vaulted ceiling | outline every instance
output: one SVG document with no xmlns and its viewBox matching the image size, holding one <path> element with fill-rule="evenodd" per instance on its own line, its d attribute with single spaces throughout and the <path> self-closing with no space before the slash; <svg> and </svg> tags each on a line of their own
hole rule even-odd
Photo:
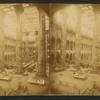
<svg viewBox="0 0 100 100">
<path fill-rule="evenodd" d="M 28 3 L 34 5 L 42 9 L 48 14 L 50 14 L 50 9 L 52 13 L 53 12 L 54 12 L 62 8 L 63 8 L 69 4 L 57 3 L 50 4 L 48 3 Z M 12 6 L 13 5 L 17 5 L 17 3 L 15 4 L 0 4 L 0 9 L 6 8 Z M 100 8 L 100 4 L 92 4 L 94 8 L 94 9 L 99 10 Z"/>
</svg>

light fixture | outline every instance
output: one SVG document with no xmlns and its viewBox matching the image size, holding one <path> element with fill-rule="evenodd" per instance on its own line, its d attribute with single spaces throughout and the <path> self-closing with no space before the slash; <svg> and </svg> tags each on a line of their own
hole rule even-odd
<svg viewBox="0 0 100 100">
<path fill-rule="evenodd" d="M 90 5 L 87 7 L 90 9 L 94 8 Z"/>
<path fill-rule="evenodd" d="M 8 8 L 4 8 L 3 11 L 6 12 L 10 11 L 10 9 Z"/>
<path fill-rule="evenodd" d="M 15 10 L 15 9 L 12 5 L 10 8 L 11 10 Z"/>
<path fill-rule="evenodd" d="M 22 4 L 23 7 L 28 7 L 30 5 L 28 4 Z"/>
</svg>

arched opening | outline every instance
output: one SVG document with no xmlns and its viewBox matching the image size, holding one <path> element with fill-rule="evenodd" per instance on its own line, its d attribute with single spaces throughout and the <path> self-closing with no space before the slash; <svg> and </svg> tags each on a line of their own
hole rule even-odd
<svg viewBox="0 0 100 100">
<path fill-rule="evenodd" d="M 60 65 L 61 63 L 61 56 L 58 52 L 56 55 L 56 59 L 57 65 Z"/>
<path fill-rule="evenodd" d="M 50 45 L 53 51 L 54 49 L 55 51 L 55 38 L 53 36 L 51 39 L 51 45 Z"/>
<path fill-rule="evenodd" d="M 69 40 L 66 40 L 66 50 L 69 50 L 69 46 L 70 44 Z"/>
<path fill-rule="evenodd" d="M 57 38 L 57 42 L 56 45 L 57 43 L 56 48 L 57 50 L 61 49 L 61 39 L 59 38 Z"/>
</svg>

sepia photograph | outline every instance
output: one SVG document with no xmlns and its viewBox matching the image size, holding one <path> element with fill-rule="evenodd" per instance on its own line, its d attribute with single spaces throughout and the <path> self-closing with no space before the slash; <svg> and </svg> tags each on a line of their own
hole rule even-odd
<svg viewBox="0 0 100 100">
<path fill-rule="evenodd" d="M 51 47 L 50 50 L 50 79 L 51 87 L 50 89 L 52 94 L 61 95 L 68 95 L 72 96 L 75 95 L 80 96 L 78 95 L 84 96 L 82 95 L 89 96 L 100 96 L 100 4 L 53 4 L 51 10 L 50 8 L 52 14 L 52 18 L 50 18 L 52 21 L 51 25 L 50 38 Z"/>
<path fill-rule="evenodd" d="M 33 96 L 37 95 L 48 96 L 57 96 L 61 95 L 68 96 L 100 96 L 100 4 L 78 4 L 56 3 L 9 3 L 3 4 L 3 2 L 0 6 L 0 96 Z"/>
<path fill-rule="evenodd" d="M 46 45 L 48 41 L 49 23 L 49 17 L 47 11 L 49 12 L 49 6 L 48 6 L 45 4 L 38 4 L 34 3 L 30 4 L 26 3 L 27 4 L 24 3 L 20 4 L 0 4 L 0 96 L 23 96 L 42 95 L 46 95 L 48 92 L 48 82 L 49 66 L 46 59 L 47 55 L 46 53 L 47 49 L 47 47 Z"/>
</svg>

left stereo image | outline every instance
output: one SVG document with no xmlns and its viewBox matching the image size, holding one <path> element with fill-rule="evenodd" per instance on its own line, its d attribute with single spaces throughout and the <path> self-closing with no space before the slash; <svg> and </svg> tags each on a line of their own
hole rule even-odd
<svg viewBox="0 0 100 100">
<path fill-rule="evenodd" d="M 49 56 L 48 52 L 49 46 L 49 18 L 48 14 L 49 12 L 49 8 L 48 4 L 42 4 L 34 3 L 30 4 L 26 3 L 22 3 L 20 4 L 0 4 L 0 96 L 21 96 L 40 95 L 44 95 L 48 94 L 48 88 L 49 80 L 48 82 L 49 72 L 49 65 L 48 60 Z"/>
</svg>

